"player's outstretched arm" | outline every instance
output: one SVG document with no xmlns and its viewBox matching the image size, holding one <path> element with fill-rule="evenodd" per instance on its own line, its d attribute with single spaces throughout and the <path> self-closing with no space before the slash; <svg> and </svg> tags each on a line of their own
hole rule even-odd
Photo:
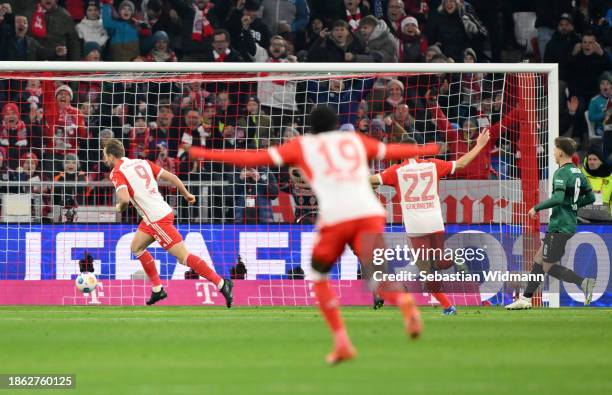
<svg viewBox="0 0 612 395">
<path fill-rule="evenodd" d="M 189 204 L 194 204 L 196 199 L 195 196 L 188 191 L 182 181 L 174 174 L 170 172 L 164 170 L 159 177 L 160 179 L 165 181 L 169 183 L 178 189 L 181 194 Z"/>
<path fill-rule="evenodd" d="M 488 128 L 486 128 L 480 134 L 477 139 L 476 145 L 467 153 L 456 160 L 456 169 L 460 169 L 464 168 L 476 158 L 480 153 L 484 147 L 488 144 L 490 137 L 490 132 Z"/>
<path fill-rule="evenodd" d="M 393 160 L 402 159 L 421 156 L 430 156 L 438 154 L 440 151 L 440 146 L 434 142 L 429 144 L 421 145 L 421 146 L 414 144 L 387 144 L 385 148 L 384 157 L 381 159 Z"/>
<path fill-rule="evenodd" d="M 268 150 L 212 150 L 200 147 L 192 147 L 189 152 L 191 159 L 200 160 L 206 160 L 229 163 L 240 166 L 256 167 L 261 166 L 268 166 L 274 163 L 273 159 Z"/>
</svg>

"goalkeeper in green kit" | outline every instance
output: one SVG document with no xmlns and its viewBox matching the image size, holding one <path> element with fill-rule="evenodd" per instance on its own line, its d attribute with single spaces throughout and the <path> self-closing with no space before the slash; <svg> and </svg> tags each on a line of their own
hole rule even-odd
<svg viewBox="0 0 612 395">
<path fill-rule="evenodd" d="M 565 252 L 565 248 L 568 241 L 575 233 L 576 229 L 578 208 L 593 203 L 595 198 L 590 185 L 583 173 L 572 162 L 572 157 L 576 151 L 576 142 L 570 138 L 558 137 L 555 141 L 555 160 L 559 167 L 553 175 L 553 196 L 531 208 L 528 215 L 535 220 L 539 211 L 552 208 L 552 212 L 546 234 L 542 244 L 535 256 L 531 274 L 542 274 L 546 273 L 562 281 L 576 284 L 583 290 L 585 298 L 585 306 L 590 304 L 595 283 L 594 279 L 581 277 L 573 271 L 560 265 L 561 259 Z M 528 309 L 532 307 L 531 298 L 542 281 L 529 281 L 524 294 L 515 301 L 505 307 L 509 310 L 517 310 Z"/>
</svg>

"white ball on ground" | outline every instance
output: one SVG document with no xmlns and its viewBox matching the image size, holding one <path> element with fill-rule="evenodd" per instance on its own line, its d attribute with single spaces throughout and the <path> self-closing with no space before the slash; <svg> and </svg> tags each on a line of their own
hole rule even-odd
<svg viewBox="0 0 612 395">
<path fill-rule="evenodd" d="M 76 279 L 75 282 L 76 287 L 80 292 L 84 293 L 88 293 L 92 292 L 95 288 L 97 284 L 97 280 L 96 276 L 92 273 L 80 273 Z"/>
</svg>

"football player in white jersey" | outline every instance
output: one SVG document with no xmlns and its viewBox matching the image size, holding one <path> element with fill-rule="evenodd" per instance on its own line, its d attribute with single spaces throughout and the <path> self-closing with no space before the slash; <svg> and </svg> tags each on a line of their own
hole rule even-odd
<svg viewBox="0 0 612 395">
<path fill-rule="evenodd" d="M 189 252 L 184 243 L 181 235 L 173 224 L 174 216 L 173 211 L 158 190 L 157 180 L 163 180 L 175 186 L 189 204 L 195 203 L 195 198 L 185 187 L 181 180 L 175 175 L 146 160 L 126 158 L 123 144 L 119 140 L 113 139 L 106 143 L 103 150 L 105 163 L 112 169 L 110 178 L 115 187 L 118 201 L 116 208 L 118 212 L 123 212 L 128 206 L 130 202 L 135 206 L 142 219 L 130 247 L 132 252 L 139 260 L 152 284 L 152 294 L 146 304 L 151 305 L 167 297 L 167 293 L 164 289 L 152 255 L 146 250 L 155 240 L 181 263 L 193 269 L 201 276 L 214 283 L 225 298 L 227 308 L 231 307 L 233 299 L 232 292 L 233 284 L 231 280 L 221 278 L 205 261 Z"/>
<path fill-rule="evenodd" d="M 438 249 L 442 252 L 444 248 L 444 225 L 439 194 L 439 180 L 443 177 L 465 167 L 476 157 L 487 144 L 490 138 L 488 129 L 484 129 L 478 137 L 474 146 L 470 151 L 455 161 L 447 161 L 435 159 L 425 159 L 411 158 L 402 163 L 391 166 L 381 173 L 370 176 L 371 185 L 385 185 L 394 186 L 400 198 L 404 225 L 413 249 Z M 440 282 L 428 281 L 425 285 L 427 290 L 437 299 L 444 309 L 444 315 L 456 315 L 456 308 L 442 290 Z M 431 270 L 448 268 L 454 263 L 447 261 L 437 261 L 423 259 L 416 262 L 419 271 L 431 272 Z M 385 300 L 378 295 L 374 295 L 374 309 L 381 308 Z"/>
<path fill-rule="evenodd" d="M 384 231 L 385 211 L 373 191 L 369 182 L 369 160 L 374 158 L 383 159 L 400 159 L 422 155 L 436 155 L 439 151 L 439 145 L 418 146 L 411 144 L 386 144 L 358 133 L 337 131 L 338 121 L 336 113 L 328 107 L 318 106 L 313 109 L 310 115 L 311 134 L 297 137 L 284 144 L 264 150 L 209 150 L 199 147 L 192 147 L 190 153 L 193 158 L 226 162 L 241 166 L 288 165 L 298 167 L 316 195 L 319 207 L 316 241 L 312 253 L 312 266 L 314 278 L 313 290 L 318 301 L 319 307 L 331 330 L 334 338 L 334 348 L 325 360 L 331 364 L 355 358 L 356 352 L 350 341 L 340 314 L 336 297 L 327 276 L 333 265 L 348 245 L 361 257 L 371 257 L 362 261 L 370 264 L 373 247 L 366 237 L 380 236 Z M 378 283 L 379 293 L 391 302 L 397 304 L 402 312 L 406 331 L 413 338 L 418 337 L 422 329 L 420 314 L 413 297 L 401 289 L 400 284 Z"/>
</svg>

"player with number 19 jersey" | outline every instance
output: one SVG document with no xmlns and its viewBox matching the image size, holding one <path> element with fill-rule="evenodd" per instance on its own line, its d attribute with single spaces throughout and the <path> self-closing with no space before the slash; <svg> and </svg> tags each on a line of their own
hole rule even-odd
<svg viewBox="0 0 612 395">
<path fill-rule="evenodd" d="M 337 115 L 329 107 L 319 106 L 311 110 L 310 117 L 312 134 L 298 137 L 282 145 L 263 151 L 246 150 L 236 151 L 213 151 L 198 147 L 191 147 L 190 154 L 194 159 L 215 160 L 244 166 L 287 165 L 298 167 L 316 195 L 319 206 L 318 219 L 318 230 L 311 260 L 313 291 L 334 338 L 334 349 L 326 358 L 328 363 L 333 364 L 354 358 L 356 353 L 349 339 L 340 314 L 336 297 L 328 278 L 328 273 L 347 245 L 351 246 L 358 256 L 363 257 L 362 264 L 371 270 L 371 254 L 378 245 L 379 236 L 384 232 L 385 211 L 373 191 L 369 181 L 369 160 L 374 158 L 381 159 L 400 159 L 421 155 L 434 155 L 440 150 L 436 144 L 420 147 L 415 145 L 399 144 L 386 144 L 357 133 L 335 131 L 338 122 Z M 413 297 L 405 292 L 392 290 L 388 288 L 400 289 L 386 284 L 378 284 L 384 297 L 397 304 L 402 312 L 407 333 L 412 337 L 418 337 L 422 328 L 419 312 Z M 373 236 L 374 246 L 367 242 L 367 235 Z"/>
</svg>

